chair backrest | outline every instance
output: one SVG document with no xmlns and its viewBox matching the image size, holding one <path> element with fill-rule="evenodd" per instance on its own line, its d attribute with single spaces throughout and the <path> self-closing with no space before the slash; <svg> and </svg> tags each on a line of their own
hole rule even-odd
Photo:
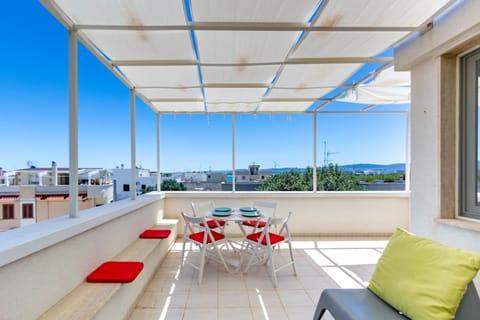
<svg viewBox="0 0 480 320">
<path fill-rule="evenodd" d="M 201 217 L 190 216 L 182 212 L 181 214 L 185 222 L 183 236 L 184 238 L 188 238 L 189 234 L 194 233 L 200 231 L 204 231 L 208 229 L 208 228 L 203 227 L 207 224 L 205 224 L 205 219 L 202 215 Z"/>
<path fill-rule="evenodd" d="M 288 227 L 288 222 L 292 214 L 290 211 L 286 217 L 269 217 L 267 221 L 266 226 L 262 231 L 262 235 L 260 237 L 258 241 L 261 242 L 263 238 L 265 238 L 267 234 L 267 233 L 271 232 L 270 228 L 274 227 L 276 231 L 277 230 L 279 226 L 279 232 L 273 232 L 283 236 L 284 236 L 285 239 L 290 239 L 290 235 Z"/>
<path fill-rule="evenodd" d="M 205 212 L 209 211 L 213 211 L 215 207 L 214 201 L 212 200 L 207 200 L 209 201 L 195 202 L 191 202 L 191 204 L 193 216 L 199 217 L 204 215 Z"/>
<path fill-rule="evenodd" d="M 254 201 L 252 206 L 263 212 L 266 216 L 275 217 L 276 215 L 276 213 L 277 203 L 273 202 L 258 201 Z"/>
</svg>

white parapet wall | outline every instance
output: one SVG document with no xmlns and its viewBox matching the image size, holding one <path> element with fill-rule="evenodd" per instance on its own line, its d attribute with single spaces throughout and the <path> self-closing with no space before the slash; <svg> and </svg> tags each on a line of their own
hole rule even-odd
<svg viewBox="0 0 480 320">
<path fill-rule="evenodd" d="M 35 319 L 81 283 L 89 273 L 102 263 L 113 258 L 139 237 L 139 233 L 145 229 L 166 219 L 181 219 L 180 212 L 191 212 L 191 202 L 213 200 L 217 206 L 239 207 L 252 205 L 254 201 L 272 201 L 278 204 L 277 215 L 286 215 L 290 210 L 293 214 L 290 223 L 290 229 L 293 235 L 309 235 L 316 236 L 327 235 L 352 236 L 387 235 L 392 233 L 397 226 L 409 228 L 409 204 L 410 196 L 408 192 L 322 192 L 316 193 L 286 192 L 169 192 L 144 194 L 133 201 L 129 199 L 102 206 L 81 211 L 80 217 L 72 219 L 66 216 L 46 221 L 30 226 L 0 233 L 0 319 Z M 227 231 L 239 234 L 239 228 L 232 223 Z M 183 233 L 183 224 L 180 220 L 177 231 Z"/>
<path fill-rule="evenodd" d="M 238 192 L 234 193 L 228 192 L 167 192 L 165 200 L 165 218 L 181 219 L 181 211 L 191 214 L 191 201 L 201 201 L 214 200 L 216 206 L 236 207 L 247 206 L 252 206 L 254 201 L 268 201 L 277 203 L 277 215 L 282 216 L 291 211 L 292 217 L 289 224 L 290 231 L 293 235 L 360 236 L 378 235 L 383 236 L 392 234 L 397 226 L 409 229 L 409 192 L 320 192 L 316 193 L 306 192 Z M 238 226 L 229 226 L 229 232 L 240 234 Z M 179 234 L 184 233 L 181 229 L 182 223 L 179 223 Z"/>
<path fill-rule="evenodd" d="M 149 194 L 134 200 L 126 200 L 103 206 L 82 211 L 79 218 L 69 218 L 65 216 L 22 228 L 0 233 L 0 319 L 35 319 L 83 281 L 88 274 L 101 264 L 115 256 L 135 240 L 141 232 L 163 219 L 163 196 L 158 194 Z"/>
</svg>

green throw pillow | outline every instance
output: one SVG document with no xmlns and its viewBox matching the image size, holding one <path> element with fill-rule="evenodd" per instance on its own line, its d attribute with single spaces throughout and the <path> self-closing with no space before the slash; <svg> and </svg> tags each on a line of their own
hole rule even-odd
<svg viewBox="0 0 480 320">
<path fill-rule="evenodd" d="M 445 246 L 429 239 L 416 236 L 402 229 L 398 228 L 386 247 L 377 265 L 368 287 L 373 292 L 389 304 L 410 318 L 416 320 L 433 320 L 454 319 L 458 307 L 469 283 L 476 275 L 480 267 L 480 254 Z"/>
</svg>

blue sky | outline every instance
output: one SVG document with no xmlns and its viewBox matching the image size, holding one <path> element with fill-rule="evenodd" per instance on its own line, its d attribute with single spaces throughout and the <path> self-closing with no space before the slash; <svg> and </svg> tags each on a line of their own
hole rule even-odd
<svg viewBox="0 0 480 320">
<path fill-rule="evenodd" d="M 32 161 L 35 166 L 49 166 L 52 160 L 63 166 L 68 166 L 68 134 L 67 31 L 37 0 L 8 1 L 3 8 L 0 21 L 0 33 L 4 47 L 0 52 L 0 144 L 0 167 L 10 170 L 26 167 L 27 161 Z M 130 123 L 129 90 L 80 44 L 79 49 L 79 167 L 113 167 L 121 164 L 130 167 Z M 404 115 L 318 115 L 317 165 L 323 164 L 324 140 L 330 153 L 329 161 L 340 164 L 361 163 L 376 163 L 385 164 L 405 161 L 405 143 L 406 123 Z M 313 164 L 313 124 L 312 115 L 240 115 L 236 117 L 236 168 L 244 168 L 254 162 L 263 168 L 278 167 L 302 167 Z M 163 173 L 169 171 L 230 169 L 232 165 L 231 154 L 231 115 L 161 115 L 161 165 Z M 156 120 L 154 112 L 137 98 L 137 165 L 156 170 Z"/>
</svg>

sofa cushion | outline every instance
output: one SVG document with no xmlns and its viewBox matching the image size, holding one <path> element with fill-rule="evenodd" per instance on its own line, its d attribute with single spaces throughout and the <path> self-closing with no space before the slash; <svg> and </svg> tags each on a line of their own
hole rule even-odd
<svg viewBox="0 0 480 320">
<path fill-rule="evenodd" d="M 374 293 L 389 304 L 410 318 L 415 319 L 454 319 L 458 307 L 470 281 L 475 277 L 480 267 L 480 254 L 445 246 L 429 239 L 416 236 L 402 229 L 398 228 L 387 245 L 377 265 L 368 287 Z"/>
</svg>

